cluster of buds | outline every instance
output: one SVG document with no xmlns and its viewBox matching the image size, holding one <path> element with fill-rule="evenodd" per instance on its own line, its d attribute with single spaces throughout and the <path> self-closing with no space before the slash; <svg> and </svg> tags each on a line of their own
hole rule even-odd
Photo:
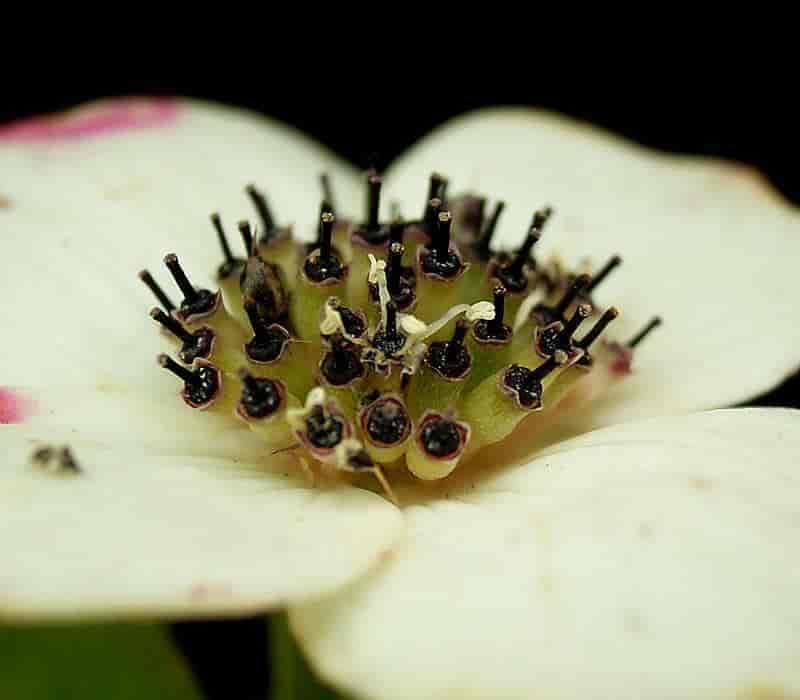
<svg viewBox="0 0 800 700">
<path fill-rule="evenodd" d="M 571 271 L 555 259 L 538 264 L 533 250 L 553 212 L 549 207 L 536 211 L 519 247 L 512 251 L 494 250 L 493 238 L 505 204 L 497 202 L 488 216 L 485 198 L 470 194 L 448 198 L 446 178 L 432 174 L 420 219 L 382 222 L 379 217 L 382 180 L 374 171 L 367 176 L 367 204 L 363 222 L 339 219 L 328 179 L 323 175 L 323 199 L 313 243 L 298 242 L 290 226 L 278 226 L 264 195 L 252 185 L 246 189 L 261 222 L 258 228 L 243 220 L 238 225 L 245 255 L 234 256 L 219 215 L 210 216 L 224 257 L 216 273 L 218 291 L 198 288 L 190 281 L 174 253 L 163 260 L 183 296 L 176 305 L 146 270 L 139 274 L 161 305 L 150 313 L 176 343 L 175 358 L 160 354 L 159 363 L 182 381 L 181 399 L 191 408 L 223 414 L 245 423 L 274 449 L 296 449 L 304 464 L 326 464 L 344 472 L 371 472 L 391 496 L 384 469 L 406 468 L 421 480 L 441 479 L 481 448 L 507 438 L 527 416 L 585 402 L 629 371 L 633 349 L 660 321 L 654 319 L 628 343 L 594 343 L 618 314 L 617 308 L 597 310 L 592 293 L 622 261 L 616 255 L 595 273 Z"/>
</svg>

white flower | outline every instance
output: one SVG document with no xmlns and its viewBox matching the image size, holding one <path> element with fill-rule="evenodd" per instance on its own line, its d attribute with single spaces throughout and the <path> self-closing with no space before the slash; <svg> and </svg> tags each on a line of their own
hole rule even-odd
<svg viewBox="0 0 800 700">
<path fill-rule="evenodd" d="M 396 480 L 403 513 L 375 494 L 345 485 L 308 487 L 290 456 L 272 457 L 244 427 L 182 408 L 151 360 L 163 347 L 142 309 L 144 293 L 132 274 L 173 248 L 196 278 L 220 262 L 206 222 L 211 210 L 234 222 L 245 206 L 240 184 L 254 180 L 265 186 L 280 216 L 300 231 L 311 231 L 318 211 L 313 179 L 322 170 L 334 175 L 342 211 L 358 211 L 359 179 L 354 171 L 284 127 L 239 112 L 195 103 L 116 103 L 71 115 L 61 124 L 0 131 L 5 262 L 0 307 L 3 341 L 2 443 L 5 455 L 0 472 L 0 617 L 21 619 L 229 614 L 289 605 L 293 630 L 321 676 L 358 696 L 379 698 L 726 697 L 800 692 L 798 569 L 792 562 L 800 519 L 797 467 L 800 419 L 794 410 L 740 410 L 678 415 L 737 403 L 773 386 L 798 365 L 793 276 L 800 249 L 798 217 L 747 170 L 726 164 L 657 155 L 550 115 L 516 110 L 490 111 L 455 120 L 415 147 L 386 173 L 389 198 L 416 209 L 426 174 L 442 168 L 459 187 L 473 187 L 508 201 L 498 238 L 508 240 L 526 227 L 532 205 L 550 201 L 560 208 L 540 245 L 570 259 L 623 254 L 626 264 L 597 294 L 624 309 L 613 335 L 625 338 L 656 312 L 669 322 L 635 359 L 634 374 L 536 440 L 551 444 L 532 458 L 525 429 L 433 485 Z M 82 473 L 55 475 L 30 466 L 30 453 L 44 445 L 68 445 Z"/>
</svg>

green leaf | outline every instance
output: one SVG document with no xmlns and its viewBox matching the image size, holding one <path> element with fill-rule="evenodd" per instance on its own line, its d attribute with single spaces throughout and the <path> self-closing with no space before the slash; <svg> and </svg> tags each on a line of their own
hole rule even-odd
<svg viewBox="0 0 800 700">
<path fill-rule="evenodd" d="M 146 698 L 168 698 L 172 700 L 197 700 L 201 697 L 182 658 L 172 646 L 165 628 L 157 625 L 89 625 L 85 626 L 0 626 L 0 697 L 4 700 L 39 700 L 44 698 L 139 700 Z"/>
</svg>

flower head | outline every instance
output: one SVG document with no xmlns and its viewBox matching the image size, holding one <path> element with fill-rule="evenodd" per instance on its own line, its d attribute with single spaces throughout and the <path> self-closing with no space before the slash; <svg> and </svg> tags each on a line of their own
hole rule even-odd
<svg viewBox="0 0 800 700">
<path fill-rule="evenodd" d="M 797 417 L 792 411 L 729 411 L 664 418 L 741 401 L 779 381 L 797 362 L 791 279 L 799 248 L 796 214 L 775 201 L 748 173 L 721 165 L 651 154 L 547 115 L 495 111 L 461 120 L 427 138 L 382 177 L 368 174 L 366 211 L 359 217 L 360 176 L 282 127 L 240 113 L 193 103 L 176 103 L 164 121 L 118 119 L 123 102 L 93 108 L 92 130 L 69 128 L 66 142 L 31 126 L 2 132 L 7 259 L 0 319 L 6 329 L 3 391 L 2 548 L 12 559 L 0 576 L 0 614 L 9 618 L 222 614 L 289 606 L 294 631 L 317 670 L 333 683 L 366 697 L 528 697 L 535 691 L 554 696 L 689 696 L 700 687 L 718 695 L 796 689 L 797 576 L 784 558 L 795 542 Z M 237 255 L 227 233 L 249 205 L 259 226 L 238 225 L 244 248 Z M 301 453 L 313 473 L 324 462 L 365 489 L 297 469 Z M 417 215 L 410 226 L 385 218 L 385 195 Z M 307 182 L 319 172 L 332 173 L 322 204 Z M 658 324 L 654 311 L 668 321 L 639 354 L 640 340 Z M 151 318 L 136 269 L 157 298 Z M 162 258 L 179 298 L 153 264 Z M 559 207 L 531 212 L 531 196 Z M 503 200 L 452 191 L 457 184 Z M 403 459 L 411 475 L 388 467 Z M 240 182 L 263 182 L 240 195 Z M 95 120 L 107 107 L 116 119 Z"/>
</svg>

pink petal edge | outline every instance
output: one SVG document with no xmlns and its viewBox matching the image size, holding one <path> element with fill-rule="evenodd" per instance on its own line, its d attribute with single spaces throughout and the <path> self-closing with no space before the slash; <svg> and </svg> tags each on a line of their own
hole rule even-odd
<svg viewBox="0 0 800 700">
<path fill-rule="evenodd" d="M 177 99 L 168 97 L 128 97 L 90 103 L 58 114 L 37 116 L 0 126 L 0 142 L 21 143 L 50 143 L 81 140 L 115 132 L 167 126 L 175 122 L 179 111 Z"/>
<path fill-rule="evenodd" d="M 6 387 L 0 387 L 0 424 L 22 423 L 33 414 L 34 404 L 32 400 L 18 392 Z"/>
</svg>

